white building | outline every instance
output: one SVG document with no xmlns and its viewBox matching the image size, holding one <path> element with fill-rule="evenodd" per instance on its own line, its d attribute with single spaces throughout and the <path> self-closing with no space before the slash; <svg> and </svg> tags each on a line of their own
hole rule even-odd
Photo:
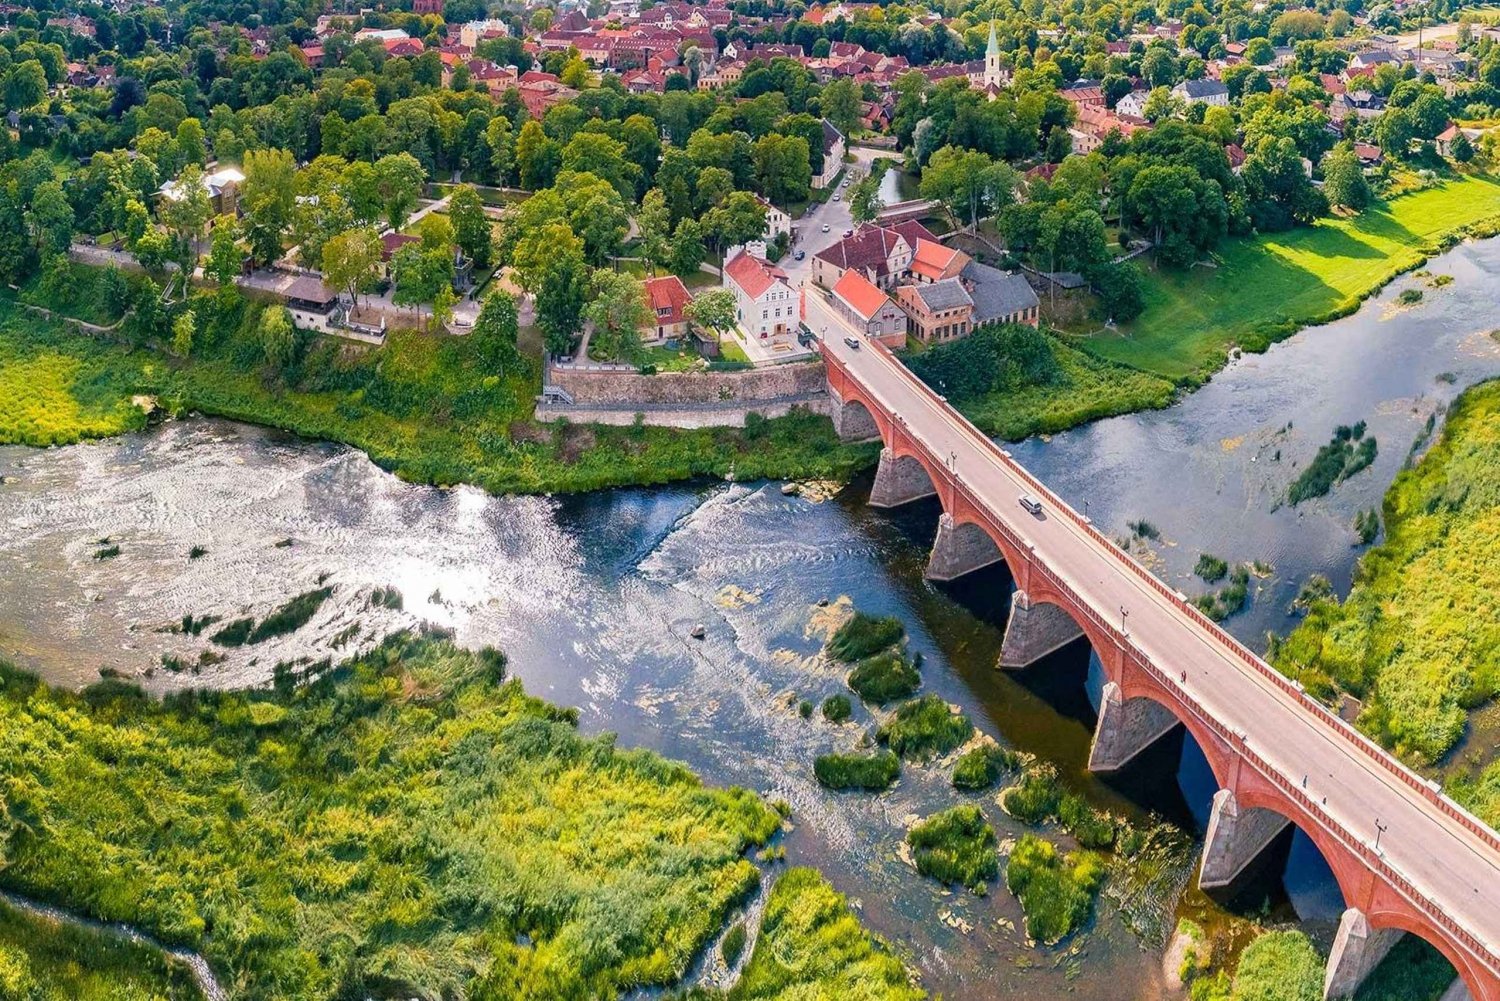
<svg viewBox="0 0 1500 1001">
<path fill-rule="evenodd" d="M 753 247 L 734 251 L 723 270 L 723 285 L 735 293 L 737 326 L 747 338 L 765 344 L 781 343 L 791 339 L 797 326 L 798 297 L 788 283 L 786 273 L 760 256 L 750 252 L 761 248 Z"/>
<path fill-rule="evenodd" d="M 1218 80 L 1206 79 L 1182 81 L 1172 88 L 1171 93 L 1189 103 L 1203 103 L 1210 106 L 1227 107 L 1229 103 L 1228 87 Z"/>
<path fill-rule="evenodd" d="M 1119 98 L 1114 110 L 1117 114 L 1141 119 L 1145 118 L 1145 107 L 1149 92 L 1142 90 L 1133 90 Z"/>
<path fill-rule="evenodd" d="M 824 155 L 822 172 L 813 176 L 810 185 L 815 189 L 823 189 L 833 182 L 843 168 L 843 162 L 847 149 L 845 136 L 825 118 L 822 122 Z"/>
<path fill-rule="evenodd" d="M 767 243 L 774 242 L 781 234 L 791 235 L 791 220 L 789 215 L 775 206 L 769 201 L 756 194 L 755 199 L 766 211 L 766 228 L 762 237 Z"/>
</svg>

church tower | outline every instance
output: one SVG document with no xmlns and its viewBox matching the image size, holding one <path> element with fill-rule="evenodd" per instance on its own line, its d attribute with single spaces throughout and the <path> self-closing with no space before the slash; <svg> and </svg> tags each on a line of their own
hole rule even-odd
<svg viewBox="0 0 1500 1001">
<path fill-rule="evenodd" d="M 984 85 L 986 89 L 993 88 L 1000 88 L 1005 83 L 1000 58 L 1000 52 L 994 22 L 992 18 L 985 56 Z"/>
</svg>

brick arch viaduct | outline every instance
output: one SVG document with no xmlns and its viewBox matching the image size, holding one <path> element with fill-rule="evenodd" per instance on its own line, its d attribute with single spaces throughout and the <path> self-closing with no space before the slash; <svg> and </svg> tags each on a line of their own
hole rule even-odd
<svg viewBox="0 0 1500 1001">
<path fill-rule="evenodd" d="M 869 503 L 889 507 L 936 495 L 942 510 L 927 576 L 946 581 L 1003 560 L 1016 586 L 999 667 L 1022 667 L 1083 636 L 1100 659 L 1106 683 L 1088 766 L 1097 771 L 1116 771 L 1164 734 L 1182 725 L 1202 749 L 1217 783 L 1199 877 L 1203 887 L 1226 886 L 1291 823 L 1317 845 L 1339 885 L 1346 906 L 1329 961 L 1325 997 L 1350 997 L 1403 933 L 1419 935 L 1450 960 L 1458 976 L 1442 1001 L 1500 1001 L 1500 836 L 1312 699 L 1132 559 L 983 435 L 877 343 L 856 349 L 827 338 L 822 344 L 837 430 L 845 440 L 878 439 L 884 444 Z M 1041 500 L 1044 512 L 1035 516 L 1018 503 L 1023 493 Z"/>
</svg>

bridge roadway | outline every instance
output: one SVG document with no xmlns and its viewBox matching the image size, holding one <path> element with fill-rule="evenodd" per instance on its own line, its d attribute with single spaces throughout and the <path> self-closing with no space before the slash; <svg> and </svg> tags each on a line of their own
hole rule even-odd
<svg viewBox="0 0 1500 1001">
<path fill-rule="evenodd" d="M 1421 779 L 1392 763 L 1283 682 L 1279 683 L 1222 632 L 1193 617 L 1128 559 L 915 377 L 889 351 L 866 340 L 858 350 L 844 344 L 846 329 L 818 295 L 808 292 L 809 321 L 827 327 L 822 346 L 833 386 L 836 367 L 897 421 L 898 427 L 971 496 L 1009 529 L 1104 622 L 1123 628 L 1128 640 L 1180 693 L 1182 700 L 1242 737 L 1243 746 L 1279 772 L 1283 789 L 1303 788 L 1344 842 L 1364 849 L 1366 860 L 1379 858 L 1412 885 L 1402 892 L 1427 898 L 1416 903 L 1430 915 L 1446 915 L 1473 939 L 1465 943 L 1479 978 L 1465 977 L 1475 1001 L 1500 996 L 1500 849 L 1465 815 L 1449 816 L 1434 805 L 1432 790 L 1420 791 Z M 1037 518 L 1018 505 L 1019 496 L 1027 493 L 1043 498 L 1046 514 Z M 1379 821 L 1379 853 L 1373 852 Z"/>
</svg>

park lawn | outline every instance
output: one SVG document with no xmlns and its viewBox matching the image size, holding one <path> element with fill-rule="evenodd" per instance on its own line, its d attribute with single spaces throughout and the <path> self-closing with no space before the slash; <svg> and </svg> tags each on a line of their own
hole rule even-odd
<svg viewBox="0 0 1500 1001">
<path fill-rule="evenodd" d="M 718 276 L 700 270 L 681 278 L 688 290 L 695 292 L 719 286 L 720 282 Z M 618 262 L 619 270 L 643 280 L 651 277 L 663 277 L 671 273 L 663 270 L 652 276 L 650 267 L 644 261 L 633 260 Z"/>
<path fill-rule="evenodd" d="M 1199 382 L 1221 367 L 1231 346 L 1257 351 L 1307 325 L 1326 321 L 1354 311 L 1362 300 L 1468 231 L 1486 231 L 1485 224 L 1500 217 L 1500 181 L 1490 176 L 1469 175 L 1443 180 L 1437 186 L 1382 202 L 1353 218 L 1329 218 L 1285 233 L 1226 241 L 1217 253 L 1218 268 L 1195 267 L 1185 272 L 1147 271 L 1147 306 L 1141 316 L 1115 333 L 1100 333 L 1088 340 L 1087 349 L 1101 357 L 1179 381 Z"/>
</svg>

